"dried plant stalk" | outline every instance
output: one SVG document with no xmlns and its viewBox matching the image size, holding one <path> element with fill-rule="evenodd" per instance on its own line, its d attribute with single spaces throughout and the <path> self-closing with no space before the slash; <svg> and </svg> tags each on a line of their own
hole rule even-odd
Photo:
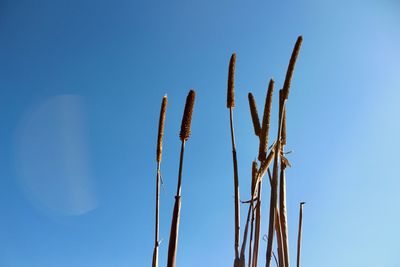
<svg viewBox="0 0 400 267">
<path fill-rule="evenodd" d="M 286 266 L 284 257 L 284 253 L 283 248 L 284 248 L 283 244 L 281 227 L 281 223 L 279 215 L 280 213 L 278 209 L 276 207 L 275 215 L 276 225 L 275 223 L 275 228 L 277 239 L 277 246 L 279 263 L 279 267 L 284 267 Z"/>
<path fill-rule="evenodd" d="M 240 267 L 245 267 L 245 252 L 247 240 L 248 234 L 249 225 L 251 216 L 252 206 L 253 205 L 249 205 L 248 213 L 247 215 L 245 227 L 244 231 L 242 245 L 241 244 L 240 258 L 239 256 L 240 262 Z"/>
<path fill-rule="evenodd" d="M 303 207 L 305 203 L 306 202 L 300 202 L 299 220 L 298 236 L 297 247 L 297 267 L 300 267 L 301 247 L 302 229 L 302 223 L 303 211 Z"/>
<path fill-rule="evenodd" d="M 303 40 L 302 36 L 299 36 L 295 44 L 289 63 L 287 71 L 283 88 L 284 93 L 283 97 L 286 101 L 288 99 L 290 88 L 292 78 L 296 62 L 300 49 Z"/>
<path fill-rule="evenodd" d="M 289 267 L 290 263 L 289 250 L 288 227 L 287 213 L 286 202 L 286 178 L 285 174 L 286 164 L 284 160 L 283 154 L 284 150 L 284 145 L 286 142 L 286 109 L 282 108 L 285 100 L 284 97 L 284 91 L 280 89 L 280 108 L 279 112 L 282 119 L 281 126 L 282 124 L 281 139 L 281 148 L 280 155 L 281 153 L 280 171 L 279 194 L 279 202 L 280 218 L 282 238 L 283 246 L 283 250 L 285 262 L 285 266 Z"/>
<path fill-rule="evenodd" d="M 235 71 L 236 59 L 236 55 L 237 54 L 233 53 L 230 59 L 229 67 L 228 80 L 227 100 L 227 108 L 231 108 L 235 107 L 234 88 L 234 79 Z"/>
<path fill-rule="evenodd" d="M 275 80 L 271 79 L 268 86 L 268 89 L 266 98 L 264 111 L 262 125 L 260 136 L 259 154 L 258 158 L 261 162 L 262 161 L 266 159 L 266 152 L 268 148 L 268 136 L 270 125 L 270 116 L 272 104 L 272 96 L 274 88 L 274 81 Z"/>
<path fill-rule="evenodd" d="M 279 151 L 281 150 L 281 144 L 282 122 L 282 116 L 279 116 L 278 125 L 278 131 L 276 144 L 274 158 L 273 172 L 271 184 L 270 210 L 269 217 L 268 239 L 266 257 L 266 267 L 270 267 L 271 263 L 272 250 L 273 240 L 273 233 L 275 225 L 275 212 L 278 201 L 278 163 L 280 155 Z M 286 100 L 285 99 L 281 105 L 281 110 L 284 111 L 286 104 Z"/>
<path fill-rule="evenodd" d="M 279 209 L 280 208 L 276 207 L 275 212 L 275 221 L 276 219 L 275 229 L 277 237 L 277 246 L 279 262 L 278 266 L 281 267 L 285 267 L 284 252 L 283 253 L 284 247 L 283 249 L 282 234 L 281 228 L 280 217 Z M 268 174 L 270 183 L 272 186 L 272 176 L 269 169 L 268 168 Z"/>
<path fill-rule="evenodd" d="M 252 259 L 252 248 L 253 238 L 254 226 L 255 214 L 255 210 L 253 196 L 255 195 L 255 191 L 256 187 L 257 179 L 258 165 L 256 161 L 253 161 L 252 166 L 252 175 L 251 192 L 251 196 L 252 198 L 250 203 L 251 205 L 251 216 L 250 231 L 250 235 L 248 259 L 248 267 L 251 267 Z"/>
<path fill-rule="evenodd" d="M 254 198 L 253 197 L 255 188 L 255 184 L 257 180 L 257 162 L 253 160 L 252 167 L 252 172 L 251 187 L 252 195 L 251 193 L 252 198 L 251 198 L 249 203 L 250 203 L 247 216 L 244 233 L 243 238 L 243 243 L 242 241 L 240 256 L 239 255 L 241 265 L 245 266 L 245 252 L 248 235 L 248 231 L 250 226 L 250 235 L 249 248 L 250 246 L 249 255 L 249 264 L 250 266 L 251 256 L 252 238 L 253 226 L 251 222 L 252 221 L 254 221 Z M 252 216 L 253 218 L 251 221 Z"/>
<path fill-rule="evenodd" d="M 251 92 L 248 93 L 248 98 L 250 109 L 252 119 L 254 130 L 256 136 L 260 136 L 261 130 L 261 128 L 256 104 L 255 99 Z"/>
<path fill-rule="evenodd" d="M 234 247 L 235 251 L 235 255 L 234 266 L 238 266 L 240 257 L 239 253 L 240 233 L 240 203 L 239 188 L 238 167 L 237 160 L 235 139 L 234 130 L 233 113 L 233 109 L 235 105 L 234 96 L 234 78 L 235 70 L 236 54 L 232 54 L 230 61 L 229 68 L 228 80 L 227 97 L 227 107 L 229 108 L 230 116 L 230 128 L 231 132 L 232 152 L 234 172 L 234 199 L 235 215 L 234 219 L 235 227 L 234 231 L 235 235 Z"/>
<path fill-rule="evenodd" d="M 190 131 L 192 115 L 193 111 L 195 98 L 195 94 L 194 90 L 190 90 L 186 100 L 185 108 L 182 120 L 180 135 L 181 143 L 178 180 L 177 188 L 171 226 L 170 237 L 169 241 L 168 254 L 167 267 L 176 267 L 176 259 L 178 240 L 180 218 L 181 202 L 181 188 L 182 178 L 183 160 L 184 154 L 185 144 L 188 139 L 190 135 Z"/>
<path fill-rule="evenodd" d="M 156 198 L 155 221 L 155 241 L 154 245 L 152 263 L 152 267 L 158 267 L 158 257 L 159 243 L 160 245 L 159 238 L 159 215 L 160 193 L 160 181 L 161 183 L 160 167 L 162 156 L 162 142 L 164 131 L 164 126 L 166 114 L 167 100 L 167 96 L 164 96 L 162 101 L 158 129 L 157 149 L 156 154 L 157 168 L 156 183 Z"/>
<path fill-rule="evenodd" d="M 258 259 L 259 243 L 260 239 L 261 221 L 261 203 L 262 181 L 260 180 L 261 181 L 257 181 L 258 186 L 255 186 L 258 188 L 257 195 L 257 203 L 255 209 L 255 226 L 254 241 L 253 258 L 252 263 L 252 267 L 257 267 L 258 265 Z"/>
<path fill-rule="evenodd" d="M 266 267 L 270 267 L 271 263 L 272 252 L 273 242 L 273 236 L 275 225 L 275 216 L 277 200 L 278 186 L 277 175 L 278 177 L 278 165 L 279 153 L 275 153 L 273 169 L 273 173 L 271 183 L 270 205 L 269 217 L 268 236 L 267 244 L 266 257 Z"/>
</svg>

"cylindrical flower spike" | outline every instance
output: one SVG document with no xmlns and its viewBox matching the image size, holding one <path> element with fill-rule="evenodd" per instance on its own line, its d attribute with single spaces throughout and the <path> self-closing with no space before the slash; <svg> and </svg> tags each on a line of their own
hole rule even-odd
<svg viewBox="0 0 400 267">
<path fill-rule="evenodd" d="M 231 108 L 235 107 L 234 88 L 234 79 L 235 71 L 236 59 L 236 55 L 237 54 L 233 53 L 230 59 L 229 67 L 228 80 L 227 99 L 227 108 Z"/>
<path fill-rule="evenodd" d="M 260 135 L 260 139 L 259 154 L 258 159 L 261 161 L 265 160 L 266 154 L 266 152 L 268 148 L 268 136 L 270 125 L 270 118 L 272 103 L 272 96 L 274 88 L 274 81 L 272 78 L 269 83 L 266 99 L 265 104 L 263 118 L 261 131 Z"/>
<path fill-rule="evenodd" d="M 291 82 L 295 66 L 296 62 L 300 49 L 303 40 L 302 36 L 299 36 L 294 47 L 290 60 L 287 71 L 283 88 L 284 93 L 283 98 L 287 100 L 288 98 Z"/>
<path fill-rule="evenodd" d="M 166 110 L 168 99 L 166 95 L 163 98 L 161 106 L 159 121 L 158 130 L 157 149 L 157 156 L 156 158 L 157 162 L 161 162 L 162 156 L 162 149 L 164 130 L 164 126 L 166 115 Z"/>
<path fill-rule="evenodd" d="M 255 135 L 260 136 L 261 128 L 258 113 L 256 104 L 255 99 L 252 93 L 250 91 L 248 94 L 248 98 L 250 109 L 252 119 Z"/>
<path fill-rule="evenodd" d="M 185 141 L 189 139 L 190 135 L 191 122 L 195 99 L 195 91 L 191 89 L 186 99 L 186 102 L 181 126 L 180 137 L 181 141 Z"/>
</svg>

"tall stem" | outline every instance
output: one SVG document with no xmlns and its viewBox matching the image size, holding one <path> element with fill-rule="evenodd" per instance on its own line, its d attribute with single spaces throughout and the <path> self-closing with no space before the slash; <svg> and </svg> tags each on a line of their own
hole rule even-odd
<svg viewBox="0 0 400 267">
<path fill-rule="evenodd" d="M 266 259 L 266 267 L 270 267 L 271 265 L 272 250 L 273 244 L 273 236 L 275 225 L 275 212 L 277 201 L 277 196 L 278 186 L 277 179 L 278 165 L 278 161 L 279 153 L 275 153 L 275 156 L 273 168 L 273 172 L 271 184 L 270 205 L 269 219 L 268 236 L 267 244 Z"/>
<path fill-rule="evenodd" d="M 253 257 L 253 261 L 252 265 L 253 267 L 257 267 L 258 265 L 258 259 L 259 243 L 260 239 L 261 221 L 261 198 L 262 184 L 262 180 L 258 181 L 257 201 L 257 203 L 255 213 L 255 227 L 254 242 Z"/>
<path fill-rule="evenodd" d="M 300 261 L 301 251 L 301 247 L 302 229 L 302 225 L 303 209 L 303 205 L 306 203 L 304 202 L 300 202 L 299 220 L 298 238 L 297 245 L 297 267 L 300 267 Z"/>
<path fill-rule="evenodd" d="M 281 127 L 282 125 L 281 136 L 281 150 L 278 152 L 281 154 L 280 169 L 279 195 L 279 203 L 281 230 L 282 236 L 283 250 L 285 262 L 285 266 L 289 267 L 290 263 L 289 251 L 288 228 L 287 212 L 286 203 L 286 178 L 285 174 L 286 164 L 283 157 L 284 149 L 285 144 L 286 146 L 286 109 L 283 109 L 284 95 L 284 91 L 280 90 L 279 94 L 280 98 L 280 106 L 279 110 L 280 118 L 282 118 Z"/>
<path fill-rule="evenodd" d="M 183 139 L 181 144 L 180 159 L 179 168 L 178 181 L 177 190 L 176 194 L 172 220 L 171 227 L 169 245 L 168 250 L 168 254 L 167 267 L 176 267 L 176 258 L 178 241 L 179 227 L 180 220 L 181 198 L 181 186 L 182 178 L 183 160 L 184 154 L 185 142 Z"/>
<path fill-rule="evenodd" d="M 152 267 L 158 267 L 158 259 L 159 239 L 159 214 L 160 186 L 160 162 L 157 162 L 157 167 L 156 186 L 156 202 L 155 221 L 155 238 L 154 249 L 153 254 Z"/>
<path fill-rule="evenodd" d="M 156 184 L 156 198 L 155 221 L 155 238 L 152 262 L 152 267 L 158 267 L 158 262 L 159 238 L 159 215 L 160 193 L 160 185 L 161 179 L 160 168 L 162 156 L 162 147 L 164 131 L 164 126 L 166 115 L 166 111 L 168 99 L 165 94 L 162 101 L 159 120 L 158 131 L 157 145 L 156 156 L 157 165 Z"/>
<path fill-rule="evenodd" d="M 250 233 L 249 248 L 248 265 L 248 267 L 251 267 L 252 257 L 252 247 L 254 231 L 254 227 L 255 213 L 253 199 L 251 202 L 252 215 L 251 213 L 251 224 Z"/>
<path fill-rule="evenodd" d="M 276 148 L 274 158 L 273 173 L 271 183 L 270 211 L 269 216 L 268 240 L 267 246 L 266 257 L 266 267 L 270 267 L 271 263 L 272 252 L 273 238 L 273 233 L 275 225 L 275 210 L 277 206 L 278 194 L 278 163 L 280 154 L 279 152 L 281 148 L 281 143 L 282 121 L 282 116 L 279 116 L 278 125 L 278 130 Z M 280 106 L 282 111 L 284 112 L 286 104 L 285 99 Z"/>
<path fill-rule="evenodd" d="M 279 208 L 277 206 L 275 209 L 275 218 L 276 222 L 275 225 L 275 229 L 277 237 L 277 246 L 279 262 L 278 266 L 281 267 L 285 267 L 285 264 L 283 250 L 282 233 L 281 229 L 280 216 Z M 268 168 L 268 174 L 270 183 L 272 186 L 272 176 L 269 169 Z"/>
<path fill-rule="evenodd" d="M 237 161 L 236 148 L 234 132 L 233 113 L 233 108 L 231 107 L 229 108 L 230 112 L 230 128 L 231 132 L 232 152 L 233 159 L 234 175 L 234 201 L 235 213 L 234 217 L 235 227 L 235 241 L 234 245 L 235 249 L 235 259 L 239 259 L 239 253 L 240 231 L 240 204 L 239 187 L 238 168 Z"/>
</svg>

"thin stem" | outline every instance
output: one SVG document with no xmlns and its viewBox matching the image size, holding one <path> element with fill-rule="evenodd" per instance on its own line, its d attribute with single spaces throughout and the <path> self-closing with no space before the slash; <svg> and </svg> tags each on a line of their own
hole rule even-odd
<svg viewBox="0 0 400 267">
<path fill-rule="evenodd" d="M 299 220 L 298 238 L 297 245 L 297 267 L 300 267 L 300 261 L 301 251 L 301 247 L 302 229 L 302 223 L 303 211 L 303 207 L 305 203 L 306 202 L 300 202 Z"/>
<path fill-rule="evenodd" d="M 252 251 L 253 235 L 254 227 L 255 213 L 253 201 L 252 199 L 251 205 L 252 209 L 251 220 L 250 237 L 249 246 L 249 252 L 248 267 L 251 267 L 252 257 Z"/>
<path fill-rule="evenodd" d="M 177 190 L 176 194 L 177 196 L 181 196 L 181 189 L 182 177 L 183 161 L 185 145 L 185 141 L 183 141 L 181 142 L 180 159 L 179 170 L 178 179 Z"/>
<path fill-rule="evenodd" d="M 285 267 L 284 254 L 283 249 L 282 233 L 281 229 L 280 214 L 279 209 L 280 208 L 276 207 L 275 212 L 275 221 L 276 219 L 275 229 L 277 237 L 277 246 L 279 262 L 279 267 Z M 269 180 L 272 187 L 272 176 L 269 169 L 268 168 L 268 172 Z"/>
<path fill-rule="evenodd" d="M 281 229 L 281 233 L 283 246 L 283 250 L 285 262 L 285 266 L 289 267 L 290 263 L 289 251 L 288 228 L 287 212 L 286 203 L 286 178 L 285 174 L 286 164 L 283 157 L 284 151 L 284 147 L 286 143 L 286 110 L 283 106 L 285 100 L 284 97 L 284 92 L 282 88 L 279 92 L 280 101 L 279 112 L 279 116 L 281 119 L 281 148 L 279 152 L 281 156 L 280 165 L 280 171 L 279 194 L 279 204 Z"/>
<path fill-rule="evenodd" d="M 271 263 L 272 250 L 273 240 L 273 233 L 275 225 L 275 210 L 277 205 L 278 195 L 278 164 L 280 153 L 279 154 L 281 143 L 282 121 L 282 116 L 279 116 L 278 127 L 277 141 L 275 149 L 276 152 L 274 156 L 273 174 L 272 176 L 271 187 L 270 208 L 269 221 L 268 236 L 271 236 L 268 240 L 266 255 L 266 267 L 270 267 Z M 286 101 L 284 100 L 281 105 L 282 106 L 281 111 L 285 111 Z"/>
<path fill-rule="evenodd" d="M 162 146 L 164 131 L 164 126 L 166 115 L 166 111 L 168 99 L 166 95 L 165 95 L 162 100 L 158 128 L 157 144 L 156 157 L 157 164 L 156 187 L 156 198 L 155 221 L 155 241 L 154 246 L 152 263 L 152 267 L 158 267 L 158 250 L 160 242 L 159 241 L 159 216 L 160 194 L 160 189 L 161 179 L 160 168 L 162 156 Z"/>
<path fill-rule="evenodd" d="M 235 249 L 235 259 L 239 259 L 239 253 L 240 231 L 240 205 L 239 186 L 238 169 L 237 162 L 236 147 L 234 133 L 233 112 L 233 108 L 231 107 L 229 108 L 230 112 L 230 128 L 231 132 L 232 150 L 233 161 L 234 173 L 234 196 L 235 218 L 234 220 L 235 224 L 235 241 L 234 245 Z"/>
<path fill-rule="evenodd" d="M 255 217 L 255 229 L 254 240 L 253 259 L 253 267 L 257 267 L 258 265 L 258 259 L 259 243 L 260 239 L 261 221 L 261 203 L 262 181 L 258 181 L 257 201 Z"/>
<path fill-rule="evenodd" d="M 282 240 L 284 251 L 283 249 L 284 254 L 285 262 L 286 267 L 289 267 L 289 251 L 288 230 L 287 216 L 286 201 L 286 183 L 285 172 L 285 168 L 284 163 L 283 165 L 281 160 L 280 181 L 280 191 L 279 195 L 280 199 L 279 203 L 280 217 L 281 226 Z"/>
<path fill-rule="evenodd" d="M 156 186 L 156 202 L 155 221 L 155 241 L 154 246 L 152 263 L 152 267 L 158 267 L 158 258 L 159 238 L 159 213 L 160 193 L 160 162 L 157 162 L 157 167 Z"/>
<path fill-rule="evenodd" d="M 240 260 L 244 262 L 245 255 L 246 241 L 247 243 L 248 229 L 249 225 L 251 216 L 252 207 L 250 204 L 249 207 L 246 221 L 244 233 L 243 238 L 241 249 L 240 256 Z"/>
<path fill-rule="evenodd" d="M 180 220 L 181 198 L 181 189 L 182 175 L 183 161 L 185 144 L 185 140 L 182 140 L 180 155 L 179 171 L 178 178 L 177 193 L 176 191 L 175 201 L 172 220 L 171 226 L 170 237 L 169 241 L 168 254 L 167 267 L 176 267 L 176 258 L 178 241 L 179 227 Z"/>
<path fill-rule="evenodd" d="M 266 267 L 270 267 L 271 263 L 272 252 L 273 242 L 273 234 L 275 226 L 275 212 L 277 200 L 277 194 L 278 188 L 277 179 L 278 165 L 278 161 L 279 153 L 275 153 L 275 157 L 273 169 L 273 174 L 271 184 L 270 205 L 269 219 L 268 236 L 268 240 L 266 254 Z"/>
</svg>

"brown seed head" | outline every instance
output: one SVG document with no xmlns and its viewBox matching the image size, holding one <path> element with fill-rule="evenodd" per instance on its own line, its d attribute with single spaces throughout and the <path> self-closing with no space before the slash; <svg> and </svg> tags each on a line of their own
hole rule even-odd
<svg viewBox="0 0 400 267">
<path fill-rule="evenodd" d="M 166 95 L 165 95 L 162 100 L 161 108 L 160 113 L 158 129 L 157 149 L 157 155 L 156 159 L 159 164 L 161 162 L 162 154 L 162 146 L 164 130 L 164 126 L 166 115 L 166 110 L 168 99 Z"/>
<path fill-rule="evenodd" d="M 266 99 L 265 104 L 263 118 L 261 131 L 260 138 L 259 154 L 258 158 L 261 162 L 265 159 L 267 150 L 268 148 L 268 136 L 270 125 L 270 116 L 272 104 L 272 97 L 274 86 L 274 81 L 272 78 L 269 83 Z"/>
<path fill-rule="evenodd" d="M 287 71 L 283 88 L 284 92 L 284 99 L 288 99 L 289 92 L 292 78 L 296 62 L 300 49 L 303 40 L 302 36 L 299 36 L 294 47 L 290 60 Z"/>
<path fill-rule="evenodd" d="M 235 107 L 234 90 L 234 79 L 235 71 L 236 59 L 236 55 L 237 54 L 233 53 L 230 59 L 229 68 L 228 79 L 227 98 L 227 108 L 231 108 Z"/>
<path fill-rule="evenodd" d="M 258 136 L 260 135 L 261 129 L 257 108 L 254 96 L 249 91 L 248 98 L 250 109 L 253 125 L 255 134 Z"/>
<path fill-rule="evenodd" d="M 180 135 L 180 140 L 185 141 L 189 139 L 191 133 L 190 130 L 192 117 L 193 107 L 194 109 L 195 95 L 195 91 L 191 89 L 186 99 L 186 102 L 183 116 L 182 121 Z"/>
</svg>

